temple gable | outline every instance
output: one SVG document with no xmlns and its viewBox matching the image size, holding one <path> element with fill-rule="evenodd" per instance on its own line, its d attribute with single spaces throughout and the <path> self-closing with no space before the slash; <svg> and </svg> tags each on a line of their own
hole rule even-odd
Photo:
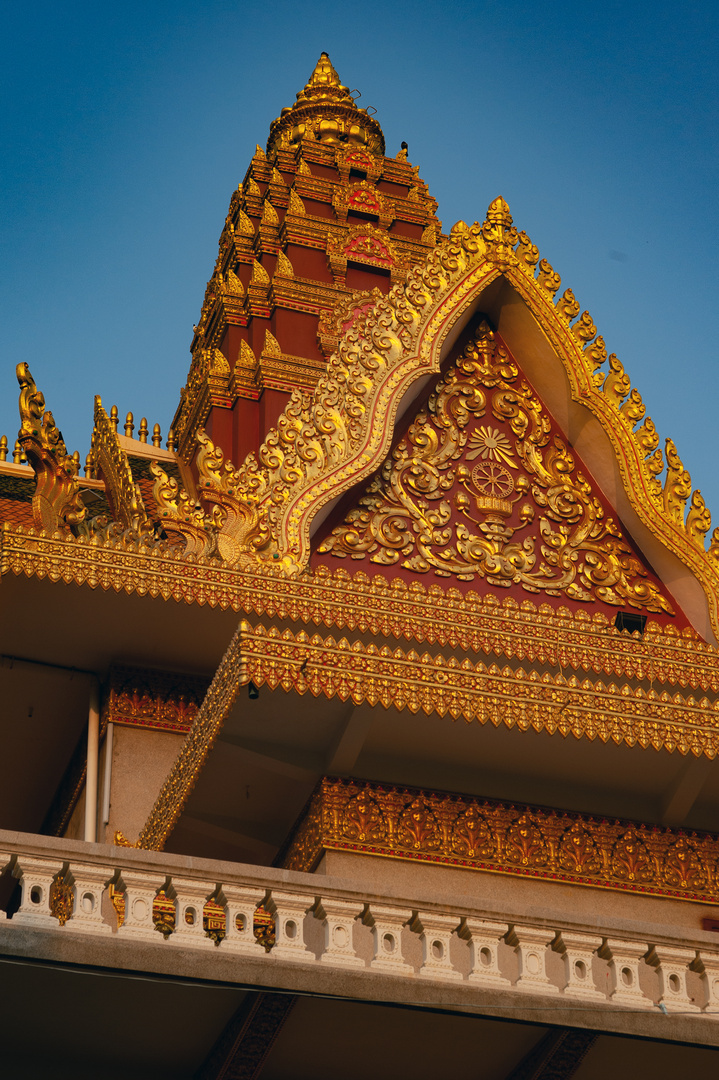
<svg viewBox="0 0 719 1080">
<path fill-rule="evenodd" d="M 674 616 L 676 606 L 634 545 L 580 459 L 566 441 L 499 335 L 481 318 L 463 345 L 457 345 L 442 375 L 381 466 L 340 522 L 325 531 L 312 560 L 335 565 L 338 557 L 381 568 L 394 567 L 403 575 L 448 579 L 460 586 L 510 590 L 518 597 L 527 594 Z"/>
</svg>

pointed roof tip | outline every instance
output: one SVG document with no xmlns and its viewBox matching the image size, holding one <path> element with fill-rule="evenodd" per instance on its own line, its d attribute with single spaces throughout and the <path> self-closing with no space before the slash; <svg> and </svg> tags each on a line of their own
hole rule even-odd
<svg viewBox="0 0 719 1080">
<path fill-rule="evenodd" d="M 486 219 L 499 222 L 507 226 L 511 226 L 513 221 L 509 206 L 505 199 L 501 196 L 497 196 L 489 205 Z"/>
<path fill-rule="evenodd" d="M 271 125 L 266 154 L 271 154 L 278 146 L 287 147 L 295 144 L 306 137 L 329 143 L 347 143 L 354 146 L 363 146 L 373 153 L 385 155 L 384 137 L 378 121 L 365 109 L 360 109 L 350 89 L 341 82 L 327 52 L 323 51 L 303 89 L 296 96 L 296 102 L 293 106 L 285 108 Z"/>
<path fill-rule="evenodd" d="M 338 74 L 331 62 L 328 53 L 323 51 L 302 91 L 296 95 L 298 103 L 319 97 L 328 97 L 334 100 L 349 100 L 354 102 L 349 93 L 349 88 L 341 84 Z"/>
</svg>

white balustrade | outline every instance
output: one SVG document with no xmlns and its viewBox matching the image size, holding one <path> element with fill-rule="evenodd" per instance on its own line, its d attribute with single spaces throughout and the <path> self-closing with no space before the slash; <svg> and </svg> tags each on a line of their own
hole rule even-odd
<svg viewBox="0 0 719 1080">
<path fill-rule="evenodd" d="M 314 955 L 306 946 L 304 940 L 304 921 L 307 911 L 313 904 L 314 898 L 292 893 L 273 890 L 271 894 L 271 905 L 275 918 L 275 932 L 276 942 L 270 954 L 278 959 L 306 961 L 314 960 Z"/>
<path fill-rule="evenodd" d="M 654 1003 L 641 988 L 639 971 L 644 957 L 648 950 L 647 944 L 613 939 L 607 939 L 599 954 L 609 961 L 612 990 L 610 996 L 612 1003 L 640 1008 L 654 1008 Z"/>
<path fill-rule="evenodd" d="M 471 966 L 468 978 L 471 983 L 498 988 L 508 988 L 512 985 L 510 980 L 501 974 L 499 963 L 499 947 L 509 928 L 507 924 L 478 918 L 466 917 L 461 936 L 469 937 Z"/>
<path fill-rule="evenodd" d="M 519 977 L 514 985 L 515 989 L 531 992 L 558 993 L 560 989 L 550 981 L 546 970 L 547 948 L 555 936 L 554 931 L 541 928 L 514 925 L 507 943 L 514 944 L 519 963 Z"/>
<path fill-rule="evenodd" d="M 657 967 L 660 984 L 660 1002 L 668 1011 L 695 1012 L 701 1011 L 701 1006 L 690 997 L 687 988 L 687 978 L 689 965 L 696 961 L 697 950 L 664 945 L 653 947 L 648 962 Z"/>
<path fill-rule="evenodd" d="M 12 932 L 12 927 L 61 928 L 59 916 L 67 919 L 63 932 L 92 935 L 117 933 L 120 940 L 154 942 L 159 949 L 166 946 L 153 920 L 153 904 L 160 889 L 175 902 L 175 927 L 165 921 L 166 941 L 190 949 L 213 950 L 216 942 L 204 932 L 203 915 L 208 898 L 215 896 L 225 911 L 225 935 L 215 935 L 223 951 L 274 961 L 298 961 L 348 971 L 365 969 L 368 963 L 355 949 L 358 919 L 371 928 L 373 943 L 372 970 L 403 978 L 416 976 L 402 949 L 403 932 L 419 934 L 423 953 L 418 977 L 511 991 L 520 991 L 596 1003 L 598 1009 L 607 999 L 607 990 L 596 985 L 593 967 L 597 956 L 609 963 L 609 1004 L 634 1009 L 657 1009 L 650 986 L 658 980 L 658 1006 L 668 1013 L 704 1014 L 708 1018 L 719 1017 L 719 941 L 715 951 L 682 946 L 679 940 L 649 944 L 577 930 L 515 925 L 471 915 L 461 917 L 445 911 L 411 910 L 389 901 L 368 904 L 355 894 L 323 896 L 272 888 L 270 881 L 221 884 L 190 877 L 162 876 L 158 870 L 123 869 L 110 894 L 124 897 L 124 918 L 121 925 L 110 914 L 107 891 L 117 871 L 111 867 L 73 859 L 69 865 L 58 856 L 18 855 L 13 865 L 11 855 L 0 854 L 0 867 L 21 881 L 20 908 L 2 923 L 2 933 Z M 274 916 L 275 942 L 265 937 L 263 950 L 254 935 L 255 912 L 260 904 Z M 305 922 L 311 910 L 323 922 L 324 940 L 318 956 L 305 943 Z M 455 934 L 470 947 L 470 969 L 467 979 L 452 961 L 452 939 Z M 566 984 L 561 991 L 549 977 L 547 965 L 554 952 L 562 957 Z M 519 975 L 512 983 L 502 965 L 503 940 L 516 953 Z"/>
<path fill-rule="evenodd" d="M 412 917 L 410 912 L 388 906 L 371 904 L 370 911 L 374 948 L 374 956 L 370 964 L 372 969 L 395 974 L 414 974 L 414 969 L 405 960 L 402 952 L 401 941 L 402 929 Z"/>
<path fill-rule="evenodd" d="M 563 991 L 566 996 L 584 999 L 607 1000 L 606 992 L 596 987 L 593 976 L 593 955 L 602 947 L 603 937 L 576 932 L 563 931 L 552 946 L 554 950 L 562 954 L 565 967 L 566 984 Z"/>
<path fill-rule="evenodd" d="M 450 942 L 452 935 L 458 928 L 458 917 L 422 912 L 418 912 L 418 916 L 411 927 L 420 933 L 423 952 L 423 961 L 419 971 L 420 976 L 446 980 L 463 980 L 463 974 L 452 966 L 450 954 Z"/>
<path fill-rule="evenodd" d="M 344 967 L 365 968 L 366 962 L 356 954 L 353 943 L 355 920 L 362 914 L 363 906 L 359 902 L 330 899 L 323 899 L 318 914 L 324 921 L 324 950 L 320 957 L 322 963 Z"/>
</svg>

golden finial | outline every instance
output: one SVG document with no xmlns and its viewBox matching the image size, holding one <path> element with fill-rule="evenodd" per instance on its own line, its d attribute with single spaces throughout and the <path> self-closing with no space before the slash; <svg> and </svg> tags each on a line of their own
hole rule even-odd
<svg viewBox="0 0 719 1080">
<path fill-rule="evenodd" d="M 88 452 L 85 462 L 85 477 L 88 479 L 94 479 L 94 463 L 92 453 Z"/>
<path fill-rule="evenodd" d="M 138 433 L 139 441 L 142 443 L 146 444 L 148 439 L 148 424 L 147 420 L 144 416 L 141 420 Z"/>
<path fill-rule="evenodd" d="M 110 422 L 114 425 L 115 431 L 117 431 L 119 419 L 118 409 L 116 405 L 112 405 L 110 412 Z"/>
<path fill-rule="evenodd" d="M 133 412 L 128 412 L 126 418 L 124 428 L 124 433 L 126 438 L 132 438 L 132 434 L 134 430 L 133 416 Z"/>
<path fill-rule="evenodd" d="M 80 466 L 81 463 L 80 452 L 77 450 L 72 453 L 72 459 L 75 465 L 76 475 L 79 474 Z"/>
<path fill-rule="evenodd" d="M 0 436 L 0 462 L 6 462 L 8 453 L 8 440 L 6 435 L 2 435 L 4 436 Z"/>
<path fill-rule="evenodd" d="M 22 460 L 22 447 L 18 438 L 15 442 L 13 452 L 13 464 L 21 464 Z"/>
<path fill-rule="evenodd" d="M 161 428 L 159 423 L 155 423 L 153 427 L 152 440 L 152 444 L 154 447 L 161 448 Z"/>
<path fill-rule="evenodd" d="M 167 449 L 173 452 L 177 449 L 177 445 L 175 440 L 174 431 L 171 426 L 168 432 L 168 438 L 166 444 Z"/>
<path fill-rule="evenodd" d="M 367 110 L 358 108 L 352 92 L 342 83 L 327 54 L 323 51 L 305 87 L 296 96 L 296 103 L 290 108 L 283 109 L 281 115 L 271 124 L 267 150 L 269 156 L 278 147 L 288 148 L 309 137 L 330 144 L 346 143 L 365 147 L 375 154 L 384 155 L 384 137 L 379 124 Z"/>
</svg>

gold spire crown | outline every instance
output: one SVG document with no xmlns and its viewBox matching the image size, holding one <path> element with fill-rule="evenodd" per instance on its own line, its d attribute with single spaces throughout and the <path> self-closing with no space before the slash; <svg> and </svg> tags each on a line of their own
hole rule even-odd
<svg viewBox="0 0 719 1080">
<path fill-rule="evenodd" d="M 287 149 L 306 138 L 332 144 L 346 144 L 362 146 L 378 155 L 385 155 L 384 137 L 379 123 L 364 109 L 359 108 L 348 88 L 341 83 L 327 53 L 323 51 L 305 87 L 296 96 L 296 104 L 282 110 L 281 116 L 272 122 L 267 147 L 268 154 L 277 149 Z"/>
</svg>

